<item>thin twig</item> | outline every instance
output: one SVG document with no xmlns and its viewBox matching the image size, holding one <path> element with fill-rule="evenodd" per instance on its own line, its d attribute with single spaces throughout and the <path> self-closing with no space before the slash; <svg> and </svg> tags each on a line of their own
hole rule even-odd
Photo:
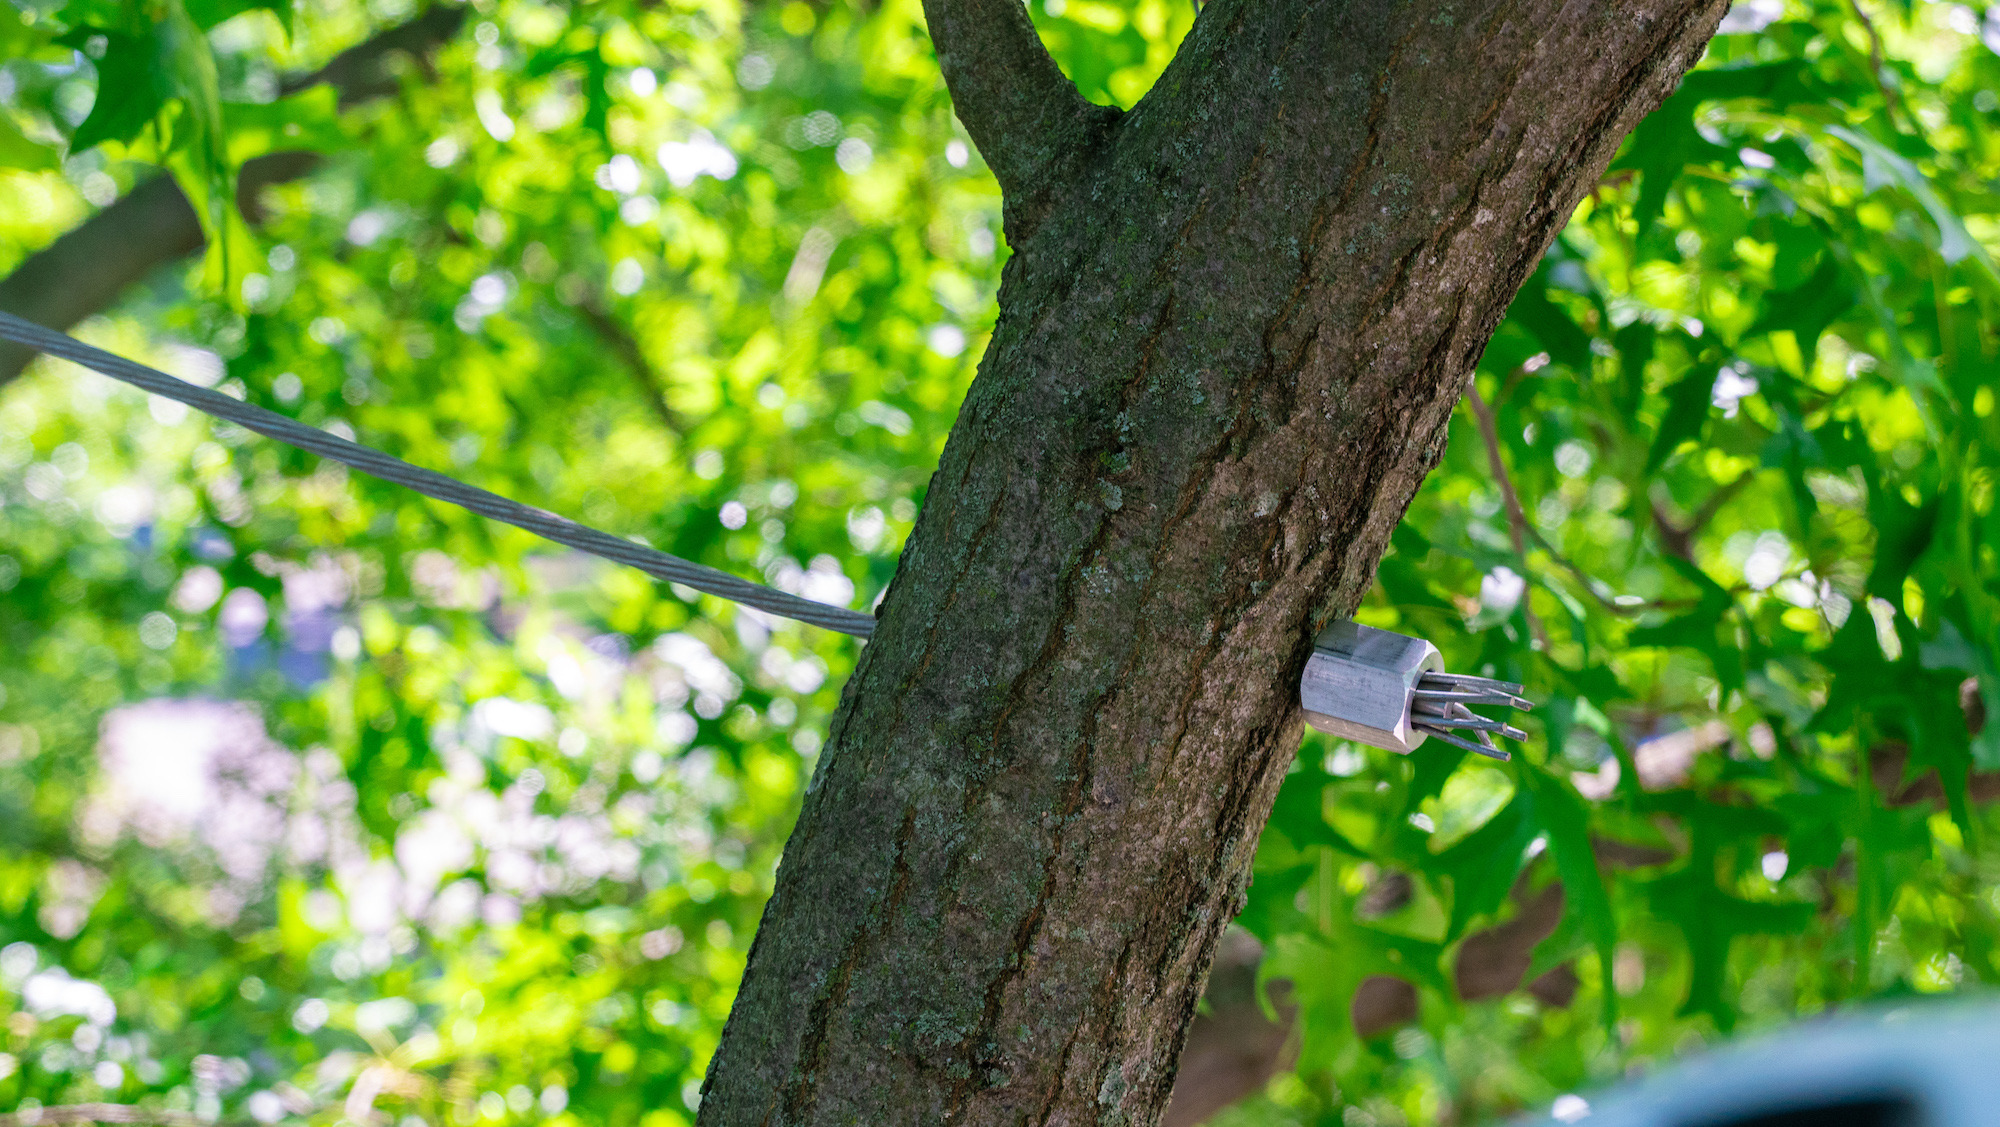
<svg viewBox="0 0 2000 1127">
<path fill-rule="evenodd" d="M 643 397 L 666 428 L 678 436 L 685 436 L 689 429 L 687 423 L 665 399 L 663 380 L 632 333 L 594 298 L 588 298 L 577 306 L 584 320 L 598 337 L 615 352 L 633 378 Z"/>
<path fill-rule="evenodd" d="M 1501 490 L 1512 541 L 1524 581 L 1528 578 L 1527 549 L 1528 525 L 1518 497 L 1501 455 L 1494 414 L 1477 389 L 1476 379 L 1468 379 L 1467 396 L 1486 447 L 1490 467 Z M 1546 652 L 1550 647 L 1545 629 L 1529 603 L 1528 594 L 1523 592 L 1521 608 L 1539 648 Z"/>
<path fill-rule="evenodd" d="M 1634 616 L 1648 610 L 1670 610 L 1685 609 L 1698 604 L 1699 600 L 1644 600 L 1625 603 L 1606 593 L 1607 584 L 1586 571 L 1563 554 L 1532 524 L 1524 524 L 1528 537 L 1558 565 L 1571 574 L 1589 595 L 1608 611 L 1623 616 Z M 1753 473 L 1747 473 L 1718 490 L 1689 523 L 1684 535 L 1691 537 L 1709 522 L 1724 503 L 1747 483 Z M 1666 520 L 1660 507 L 1654 504 L 1655 521 Z M 1670 525 L 1663 525 L 1663 530 L 1677 532 L 1683 531 Z M 1691 552 L 1680 556 L 1692 563 Z"/>
<path fill-rule="evenodd" d="M 1877 86 L 1883 96 L 1892 121 L 1898 116 L 1913 126 L 1914 120 L 1902 102 L 1899 94 L 1888 78 L 1883 40 L 1875 23 L 1862 7 L 1859 0 L 1849 0 L 1850 7 L 1866 31 L 1870 44 L 1870 63 Z"/>
<path fill-rule="evenodd" d="M 1474 386 L 1469 385 L 1469 398 L 1488 452 L 1489 465 L 1501 488 L 1509 519 L 1510 533 L 1526 579 L 1528 575 L 1526 546 L 1529 540 L 1553 561 L 1575 578 L 1584 591 L 1610 612 L 1629 617 L 1647 610 L 1671 610 L 1693 605 L 1693 601 L 1666 601 L 1662 600 L 1622 603 L 1606 592 L 1606 585 L 1569 559 L 1528 521 L 1500 454 L 1493 413 Z M 1719 490 L 1691 524 L 1687 534 L 1691 535 L 1709 520 L 1727 499 L 1743 486 L 1751 475 L 1747 474 Z M 1661 524 L 1663 539 L 1668 531 L 1676 531 L 1656 505 L 1654 518 Z M 1531 625 L 1546 647 L 1546 634 L 1530 609 L 1527 616 Z"/>
<path fill-rule="evenodd" d="M 1606 609 L 1620 615 L 1634 615 L 1646 608 L 1646 604 L 1636 603 L 1628 605 L 1617 602 L 1615 598 L 1605 593 L 1603 583 L 1585 571 L 1559 551 L 1533 525 L 1527 525 L 1527 532 L 1532 539 L 1554 562 L 1572 575 L 1584 589 Z"/>
<path fill-rule="evenodd" d="M 1755 470 L 1747 470 L 1729 482 L 1717 488 L 1685 524 L 1676 524 L 1667 513 L 1665 505 L 1657 498 L 1650 499 L 1653 518 L 1663 549 L 1684 561 L 1693 562 L 1692 540 L 1719 512 L 1725 505 L 1751 483 Z"/>
<path fill-rule="evenodd" d="M 1649 610 L 1674 610 L 1694 606 L 1698 600 L 1656 600 L 1625 603 L 1607 593 L 1607 585 L 1568 558 L 1528 520 L 1500 453 L 1495 415 L 1474 384 L 1468 381 L 1468 397 L 1487 450 L 1490 469 L 1499 484 L 1509 520 L 1510 535 L 1525 578 L 1531 578 L 1526 552 L 1530 541 L 1577 581 L 1584 591 L 1609 612 L 1629 618 Z M 1657 501 L 1652 508 L 1666 550 L 1692 562 L 1687 541 L 1716 515 L 1725 503 L 1748 484 L 1755 471 L 1748 471 L 1714 493 L 1684 528 L 1674 525 Z M 1546 649 L 1547 633 L 1531 608 L 1524 608 L 1532 630 Z"/>
</svg>

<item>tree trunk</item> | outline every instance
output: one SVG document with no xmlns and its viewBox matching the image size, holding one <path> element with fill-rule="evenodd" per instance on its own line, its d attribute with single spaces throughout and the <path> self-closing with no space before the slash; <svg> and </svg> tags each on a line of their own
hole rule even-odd
<svg viewBox="0 0 2000 1127">
<path fill-rule="evenodd" d="M 1222 929 L 1241 904 L 1257 839 L 1299 738 L 1296 685 L 1315 630 L 1358 604 L 1393 527 L 1441 451 L 1448 415 L 1516 289 L 1628 131 L 1695 60 L 1726 6 L 1723 0 L 1407 0 L 1214 0 L 1155 89 L 1129 115 L 1083 104 L 1042 51 L 1017 0 L 930 0 L 926 11 L 960 115 L 1003 184 L 1010 245 L 995 331 L 805 800 L 699 1109 L 702 1124 L 1154 1124 L 1167 1100 L 1179 1049 Z"/>
</svg>

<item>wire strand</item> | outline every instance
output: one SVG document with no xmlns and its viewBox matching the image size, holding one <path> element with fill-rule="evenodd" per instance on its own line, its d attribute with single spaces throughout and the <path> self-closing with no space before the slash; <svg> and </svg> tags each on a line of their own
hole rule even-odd
<svg viewBox="0 0 2000 1127">
<path fill-rule="evenodd" d="M 0 312 L 0 337 L 73 362 L 97 372 L 414 491 L 522 529 L 549 540 L 635 568 L 661 580 L 679 584 L 776 615 L 862 638 L 870 637 L 876 621 L 872 615 L 810 600 L 755 583 L 627 540 L 489 492 L 216 391 L 193 385 L 160 371 L 94 347 L 11 314 Z"/>
</svg>

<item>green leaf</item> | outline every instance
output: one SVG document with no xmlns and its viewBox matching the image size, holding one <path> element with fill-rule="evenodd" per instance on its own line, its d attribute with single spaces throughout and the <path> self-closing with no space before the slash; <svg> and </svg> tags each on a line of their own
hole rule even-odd
<svg viewBox="0 0 2000 1127">
<path fill-rule="evenodd" d="M 1707 139 L 1698 127 L 1694 116 L 1706 102 L 1747 98 L 1786 102 L 1810 97 L 1810 72 L 1800 62 L 1788 61 L 1757 66 L 1695 71 L 1685 77 L 1677 91 L 1635 129 L 1611 167 L 1615 170 L 1635 170 L 1641 173 L 1641 189 L 1633 214 L 1642 235 L 1652 228 L 1663 212 L 1668 192 L 1687 166 L 1699 163 L 1735 163 L 1736 153 Z"/>
<path fill-rule="evenodd" d="M 1426 744 L 1422 755 L 1415 757 L 1401 815 L 1404 819 L 1415 813 L 1424 801 L 1437 796 L 1464 760 L 1467 753 L 1460 749 L 1442 745 L 1442 741 L 1431 741 Z"/>
<path fill-rule="evenodd" d="M 1655 326 L 1644 320 L 1636 320 L 1618 330 L 1613 339 L 1614 346 L 1618 354 L 1620 379 L 1617 400 L 1621 415 L 1628 420 L 1634 418 L 1645 393 L 1645 372 L 1654 355 L 1659 334 Z"/>
<path fill-rule="evenodd" d="M 1826 254 L 1810 278 L 1794 289 L 1770 293 L 1764 296 L 1764 311 L 1746 332 L 1753 334 L 1780 331 L 1792 332 L 1803 358 L 1804 373 L 1811 374 L 1820 338 L 1831 325 L 1854 306 L 1856 300 L 1852 289 L 1844 283 L 1843 275 L 1834 257 Z"/>
<path fill-rule="evenodd" d="M 1875 560 L 1866 583 L 1867 594 L 1900 603 L 1905 579 L 1916 561 L 1930 546 L 1942 508 L 1940 497 L 1931 497 L 1921 507 L 1907 503 L 1898 489 L 1880 480 L 1869 480 L 1868 510 L 1870 521 L 1876 532 Z"/>
<path fill-rule="evenodd" d="M 351 148 L 354 143 L 349 133 L 340 125 L 337 92 L 329 85 L 319 83 L 274 102 L 257 104 L 225 103 L 222 107 L 230 166 L 239 167 L 246 161 L 271 152 L 304 150 L 325 153 Z"/>
<path fill-rule="evenodd" d="M 92 110 L 71 136 L 71 151 L 80 151 L 108 141 L 129 142 L 156 120 L 170 98 L 179 93 L 167 68 L 158 27 L 137 35 L 81 27 L 58 41 L 81 49 L 93 37 L 103 35 L 106 49 L 95 65 L 98 80 Z"/>
<path fill-rule="evenodd" d="M 1452 906 L 1444 941 L 1448 943 L 1462 936 L 1472 921 L 1500 909 L 1525 863 L 1528 849 L 1540 830 L 1535 817 L 1535 802 L 1530 790 L 1521 787 L 1507 806 L 1470 834 L 1430 861 L 1425 869 L 1452 880 Z"/>
<path fill-rule="evenodd" d="M 1236 922 L 1268 945 L 1281 936 L 1301 930 L 1309 922 L 1295 905 L 1300 892 L 1319 872 L 1318 864 L 1309 863 L 1290 867 L 1281 871 L 1259 871 L 1248 891 L 1245 905 Z"/>
<path fill-rule="evenodd" d="M 1552 360 L 1576 370 L 1587 371 L 1590 363 L 1590 335 L 1578 326 L 1565 309 L 1550 298 L 1548 291 L 1548 270 L 1546 262 L 1519 294 L 1510 310 L 1510 317 L 1531 330 L 1539 339 Z"/>
<path fill-rule="evenodd" d="M 1865 172 L 1870 188 L 1893 182 L 1907 191 L 1930 216 L 1938 231 L 1940 256 L 1950 265 L 1970 258 L 1978 265 L 1989 280 L 2000 282 L 2000 273 L 1996 273 L 1994 262 L 1984 246 L 1970 234 L 1958 213 L 1941 198 L 1931 180 L 1912 162 L 1866 134 L 1838 125 L 1828 126 L 1825 132 L 1854 146 L 1863 156 Z"/>
<path fill-rule="evenodd" d="M 1366 853 L 1327 823 L 1324 814 L 1325 789 L 1335 778 L 1315 765 L 1303 764 L 1285 779 L 1275 803 L 1269 825 L 1281 831 L 1294 845 L 1302 848 L 1317 845 L 1330 846 L 1349 856 L 1366 857 Z"/>
<path fill-rule="evenodd" d="M 1718 367 L 1711 363 L 1698 365 L 1681 379 L 1666 389 L 1667 411 L 1657 431 L 1646 458 L 1646 471 L 1649 475 L 1656 470 L 1686 441 L 1698 439 L 1709 416 Z"/>
<path fill-rule="evenodd" d="M 1928 767 L 1936 770 L 1951 816 L 1968 842 L 1976 840 L 1979 828 L 1970 808 L 1969 781 L 1975 763 L 1974 752 L 1958 702 L 1957 678 L 1913 677 L 1907 679 L 1913 700 L 1907 716 L 1911 738 L 1906 772 Z"/>
<path fill-rule="evenodd" d="M 191 18 L 180 0 L 164 0 L 164 16 L 156 26 L 156 41 L 159 54 L 159 70 L 175 96 L 185 104 L 185 131 L 175 144 L 195 153 L 208 179 L 218 180 L 226 173 L 227 161 L 218 71 L 215 56 L 204 34 Z"/>
<path fill-rule="evenodd" d="M 271 12 L 289 35 L 293 27 L 294 8 L 290 0 L 186 0 L 186 11 L 196 26 L 205 32 L 232 18 L 250 11 L 263 10 Z"/>
<path fill-rule="evenodd" d="M 1742 653 L 1733 647 L 1717 644 L 1717 633 L 1723 617 L 1735 604 L 1729 593 L 1693 563 L 1669 555 L 1663 562 L 1699 591 L 1699 601 L 1691 610 L 1655 625 L 1633 629 L 1627 635 L 1628 645 L 1639 646 L 1687 647 L 1702 653 L 1710 659 L 1722 684 L 1729 688 L 1741 687 L 1743 679 Z"/>
<path fill-rule="evenodd" d="M 1668 193 L 1688 165 L 1701 161 L 1729 160 L 1734 154 L 1702 137 L 1692 118 L 1702 99 L 1684 92 L 1675 94 L 1636 127 L 1611 169 L 1637 171 L 1640 175 L 1640 191 L 1632 212 L 1642 235 L 1652 229 L 1663 214 Z"/>
<path fill-rule="evenodd" d="M 40 171 L 58 168 L 60 164 L 57 150 L 29 139 L 20 129 L 9 114 L 0 110 L 0 166 L 26 171 Z"/>
<path fill-rule="evenodd" d="M 1817 501 L 1806 479 L 1805 470 L 1825 464 L 1825 459 L 1816 439 L 1805 427 L 1786 376 L 1768 369 L 1764 371 L 1763 390 L 1779 421 L 1779 428 L 1764 445 L 1760 458 L 1764 466 L 1782 470 L 1790 487 L 1801 539 L 1810 540 L 1810 520 L 1818 511 Z"/>
<path fill-rule="evenodd" d="M 234 179 L 225 132 L 217 62 L 206 36 L 191 18 L 181 0 L 164 0 L 164 15 L 157 27 L 162 70 L 169 78 L 183 108 L 167 161 L 200 218 L 207 241 L 204 280 L 213 291 L 229 293 L 232 259 L 240 260 L 250 239 L 234 203 Z"/>
</svg>

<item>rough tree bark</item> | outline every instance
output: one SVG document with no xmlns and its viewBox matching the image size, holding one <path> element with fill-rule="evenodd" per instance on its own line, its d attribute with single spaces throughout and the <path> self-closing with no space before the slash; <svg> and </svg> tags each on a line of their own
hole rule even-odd
<svg viewBox="0 0 2000 1127">
<path fill-rule="evenodd" d="M 1242 901 L 1255 843 L 1299 737 L 1295 683 L 1317 627 L 1355 607 L 1410 496 L 1439 456 L 1450 411 L 1507 303 L 1621 139 L 1696 58 L 1727 5 L 1714 0 L 1213 0 L 1155 89 L 1128 115 L 1086 104 L 1045 55 L 1017 0 L 926 0 L 926 11 L 958 113 L 1002 184 L 1010 246 L 995 331 L 807 795 L 699 1109 L 701 1124 L 1153 1124 L 1167 1099 L 1181 1042 L 1222 929 Z"/>
<path fill-rule="evenodd" d="M 0 309 L 62 332 L 111 306 L 123 292 L 159 268 L 202 250 L 205 239 L 196 213 L 175 180 L 165 175 L 146 181 L 22 263 L 0 283 Z M 285 81 L 280 92 L 288 94 L 325 81 L 336 89 L 341 106 L 392 94 L 399 85 L 389 61 L 402 54 L 425 66 L 428 55 L 456 33 L 465 20 L 466 8 L 441 4 L 336 56 L 319 70 Z M 287 151 L 250 159 L 238 173 L 238 205 L 253 225 L 260 221 L 259 196 L 266 188 L 300 178 L 319 166 L 316 153 Z M 14 379 L 38 353 L 12 342 L 0 342 L 0 386 Z"/>
</svg>

